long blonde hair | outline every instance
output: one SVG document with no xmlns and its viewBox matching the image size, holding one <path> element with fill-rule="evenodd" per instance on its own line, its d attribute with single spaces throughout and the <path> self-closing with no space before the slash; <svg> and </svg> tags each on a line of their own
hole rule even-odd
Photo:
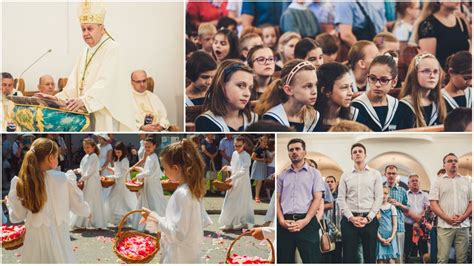
<svg viewBox="0 0 474 266">
<path fill-rule="evenodd" d="M 40 170 L 40 164 L 47 159 L 49 155 L 58 156 L 59 149 L 57 144 L 52 140 L 45 138 L 37 138 L 32 144 L 31 148 L 26 153 L 21 166 L 18 176 L 19 180 L 16 186 L 17 196 L 20 200 L 22 205 L 33 213 L 38 213 L 44 205 L 47 199 L 45 180 L 45 171 Z"/>
<path fill-rule="evenodd" d="M 415 127 L 423 127 L 427 126 L 424 117 L 421 102 L 423 96 L 420 90 L 421 86 L 418 81 L 417 75 L 418 71 L 418 66 L 420 61 L 426 58 L 431 58 L 436 60 L 436 57 L 434 55 L 427 53 L 422 53 L 414 57 L 409 65 L 406 77 L 399 95 L 399 100 L 407 96 L 411 96 L 412 103 L 415 111 L 416 120 Z M 439 71 L 440 75 L 438 83 L 434 89 L 429 92 L 428 98 L 432 101 L 437 104 L 438 108 L 438 117 L 441 123 L 443 123 L 447 115 L 445 103 L 441 93 L 442 80 L 441 75 L 441 66 L 439 66 Z"/>
<path fill-rule="evenodd" d="M 288 59 L 284 57 L 284 53 L 282 52 L 283 48 L 283 46 L 287 44 L 291 40 L 297 38 L 295 39 L 301 40 L 301 35 L 295 32 L 286 32 L 280 36 L 278 43 L 278 52 L 280 57 L 283 64 L 286 64 L 288 60 Z"/>
<path fill-rule="evenodd" d="M 200 153 L 193 142 L 187 139 L 184 139 L 179 142 L 173 143 L 165 147 L 160 154 L 160 159 L 170 165 L 177 165 L 181 167 L 185 183 L 187 183 L 193 197 L 198 200 L 202 199 L 206 193 L 206 189 L 204 177 L 205 171 L 205 165 Z"/>
<path fill-rule="evenodd" d="M 274 80 L 264 92 L 261 97 L 255 108 L 255 112 L 261 116 L 270 109 L 275 106 L 279 104 L 284 103 L 288 101 L 289 97 L 283 89 L 284 85 L 286 84 L 291 72 L 296 66 L 305 61 L 300 59 L 294 59 L 286 64 L 281 71 L 281 78 Z M 315 67 L 311 65 L 307 65 L 302 67 L 292 76 L 294 78 L 290 82 L 289 86 L 295 81 L 294 77 L 299 71 L 306 70 L 315 71 Z M 304 113 L 308 112 L 312 115 L 316 115 L 314 108 L 311 106 L 307 106 Z"/>
</svg>

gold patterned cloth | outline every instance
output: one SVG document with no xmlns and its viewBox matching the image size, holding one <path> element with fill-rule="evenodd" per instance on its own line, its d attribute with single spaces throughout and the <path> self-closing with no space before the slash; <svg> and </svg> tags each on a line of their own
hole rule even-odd
<svg viewBox="0 0 474 266">
<path fill-rule="evenodd" d="M 103 1 L 84 1 L 84 2 L 80 4 L 79 11 L 79 20 L 81 24 L 85 23 L 92 24 L 103 24 L 105 19 L 106 12 L 105 5 Z"/>
</svg>

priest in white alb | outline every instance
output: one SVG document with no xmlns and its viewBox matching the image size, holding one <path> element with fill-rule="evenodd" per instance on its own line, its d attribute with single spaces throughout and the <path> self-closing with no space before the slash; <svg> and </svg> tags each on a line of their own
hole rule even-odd
<svg viewBox="0 0 474 266">
<path fill-rule="evenodd" d="M 147 90 L 147 73 L 143 70 L 137 70 L 131 73 L 131 81 L 133 98 L 135 103 L 136 111 L 135 120 L 136 118 L 136 127 L 141 131 L 153 132 L 166 130 L 171 126 L 167 118 L 167 112 L 163 103 L 157 95 Z"/>
<path fill-rule="evenodd" d="M 92 2 L 86 1 L 80 4 L 79 13 L 79 20 L 83 39 L 87 45 L 77 60 L 66 85 L 63 90 L 54 96 L 49 96 L 38 92 L 36 96 L 65 101 L 68 110 L 75 111 L 85 108 L 90 115 L 91 121 L 90 131 L 106 132 L 117 131 L 133 131 L 137 129 L 134 121 L 132 96 L 125 83 L 119 83 L 123 80 L 120 74 L 120 53 L 118 45 L 105 29 L 104 22 L 106 12 L 103 2 Z"/>
</svg>

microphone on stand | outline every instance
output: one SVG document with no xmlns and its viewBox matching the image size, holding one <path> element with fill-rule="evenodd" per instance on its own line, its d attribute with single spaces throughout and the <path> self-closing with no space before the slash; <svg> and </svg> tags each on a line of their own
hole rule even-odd
<svg viewBox="0 0 474 266">
<path fill-rule="evenodd" d="M 17 94 L 18 89 L 18 85 L 23 74 L 26 72 L 39 61 L 49 53 L 52 52 L 52 49 L 49 49 L 39 57 L 30 65 L 22 72 L 18 78 L 18 80 L 16 84 L 15 89 L 13 93 L 13 96 L 16 96 Z"/>
</svg>

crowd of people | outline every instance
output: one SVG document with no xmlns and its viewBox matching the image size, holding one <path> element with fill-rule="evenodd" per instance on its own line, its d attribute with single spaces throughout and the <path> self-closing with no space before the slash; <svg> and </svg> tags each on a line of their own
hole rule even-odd
<svg viewBox="0 0 474 266">
<path fill-rule="evenodd" d="M 458 173 L 458 157 L 452 153 L 446 154 L 442 159 L 442 168 L 427 192 L 420 189 L 420 176 L 415 173 L 408 175 L 408 185 L 399 179 L 397 164 L 387 164 L 384 169 L 385 183 L 378 170 L 369 167 L 366 162 L 367 152 L 366 147 L 360 143 L 353 144 L 350 149 L 351 159 L 354 163 L 353 168 L 343 172 L 340 177 L 330 176 L 322 177 L 315 164 L 306 158 L 306 143 L 301 139 L 291 139 L 287 145 L 291 165 L 283 170 L 277 178 L 277 213 L 278 263 L 293 263 L 297 260 L 296 253 L 303 263 L 446 263 L 450 262 L 463 263 L 471 263 L 472 231 L 472 198 L 471 179 Z M 327 251 L 320 248 L 320 228 L 329 234 L 335 247 Z"/>
<path fill-rule="evenodd" d="M 306 132 L 344 130 L 349 131 L 373 131 L 380 132 L 434 126 L 442 126 L 441 131 L 471 131 L 471 116 L 472 56 L 470 52 L 471 34 L 471 3 L 467 1 L 387 1 L 383 2 L 357 1 L 338 2 L 297 0 L 278 2 L 220 1 L 188 1 L 187 6 L 186 31 L 186 104 L 187 128 L 191 130 L 224 132 L 245 130 L 254 123 L 266 122 L 256 127 L 264 131 L 291 131 Z"/>
<path fill-rule="evenodd" d="M 236 136 L 229 134 L 216 136 L 211 134 L 204 136 L 190 136 L 160 148 L 160 153 L 154 135 L 140 134 L 140 146 L 135 152 L 139 161 L 134 160 L 124 142 L 111 138 L 112 134 L 85 135 L 80 141 L 84 152 L 79 165 L 63 168 L 59 165 L 60 155 L 71 149 L 64 144 L 64 139 L 61 135 L 51 134 L 36 137 L 30 134 L 19 137 L 12 144 L 4 134 L 2 184 L 10 189 L 4 201 L 8 208 L 4 209 L 2 223 L 25 223 L 27 231 L 23 251 L 23 262 L 67 263 L 75 261 L 69 237 L 70 230 L 104 230 L 118 225 L 124 215 L 135 209 L 143 209 L 143 215 L 135 214 L 125 221 L 125 226 L 136 230 L 161 233 L 161 243 L 163 250 L 162 263 L 200 263 L 202 258 L 203 229 L 212 223 L 203 205 L 204 196 L 225 196 L 218 221 L 220 230 L 234 232 L 251 229 L 258 239 L 263 235 L 271 238 L 274 233 L 270 226 L 274 220 L 275 207 L 273 193 L 274 185 L 274 135 L 258 135 Z M 255 202 L 260 203 L 260 194 L 265 194 L 269 203 L 264 225 L 255 226 L 252 180 L 256 181 Z M 215 192 L 211 182 L 219 178 L 216 169 L 226 173 L 219 180 L 232 186 L 226 192 Z M 144 185 L 136 194 L 129 190 L 125 184 L 132 179 L 132 172 L 136 172 L 135 179 Z M 180 183 L 169 199 L 165 196 L 162 181 Z M 115 180 L 113 186 L 103 187 L 101 182 L 104 177 Z M 264 179 L 270 182 L 261 190 Z M 131 160 L 137 161 L 131 165 Z"/>
</svg>

